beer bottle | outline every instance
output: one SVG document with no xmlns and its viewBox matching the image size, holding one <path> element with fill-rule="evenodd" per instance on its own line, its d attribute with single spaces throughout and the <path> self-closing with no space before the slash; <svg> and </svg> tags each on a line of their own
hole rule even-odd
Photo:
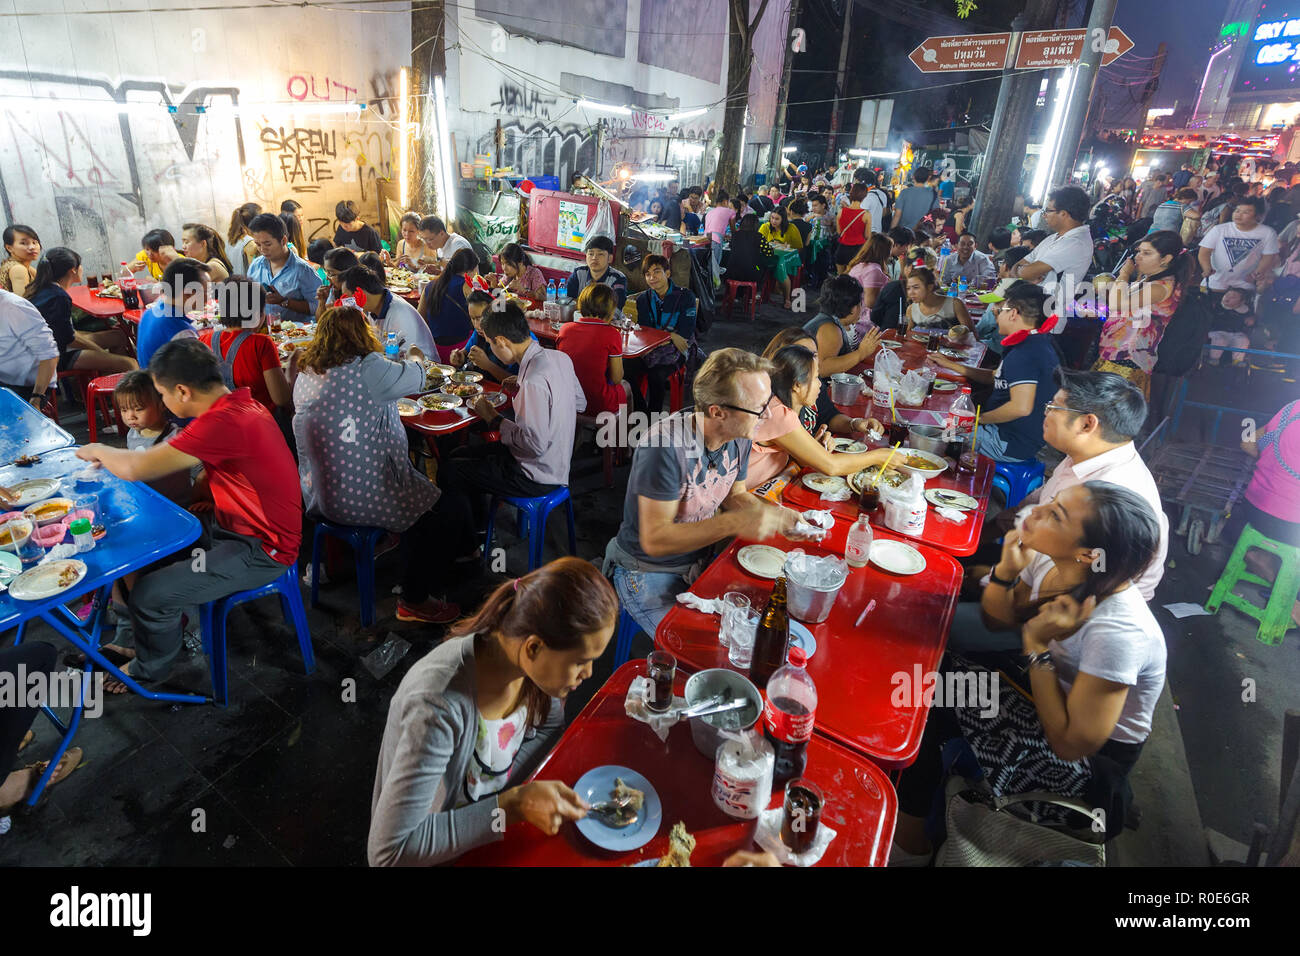
<svg viewBox="0 0 1300 956">
<path fill-rule="evenodd" d="M 786 579 L 782 574 L 777 579 L 758 625 L 749 675 L 751 680 L 760 691 L 764 690 L 773 673 L 785 664 L 789 638 L 789 621 L 787 608 Z"/>
</svg>

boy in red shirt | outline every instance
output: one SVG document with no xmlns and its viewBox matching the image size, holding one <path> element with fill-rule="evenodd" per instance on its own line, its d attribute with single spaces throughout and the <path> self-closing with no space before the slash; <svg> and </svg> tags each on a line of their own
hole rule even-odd
<svg viewBox="0 0 1300 956">
<path fill-rule="evenodd" d="M 213 527 L 198 541 L 199 555 L 188 548 L 176 555 L 177 560 L 141 575 L 128 598 L 137 656 L 122 669 L 140 682 L 165 679 L 182 648 L 181 615 L 184 608 L 270 583 L 296 563 L 301 537 L 302 507 L 296 465 L 272 416 L 244 387 L 231 392 L 224 384 L 221 369 L 213 352 L 195 339 L 176 339 L 159 348 L 150 360 L 149 371 L 166 407 L 177 418 L 194 420 L 169 441 L 140 452 L 93 444 L 78 449 L 77 457 L 100 464 L 124 480 L 150 481 L 203 464 L 213 502 Z M 126 692 L 121 682 L 109 681 L 104 688 L 113 693 Z"/>
<path fill-rule="evenodd" d="M 586 398 L 586 414 L 595 416 L 605 412 L 616 413 L 628 400 L 628 394 L 623 385 L 622 334 L 610 324 L 618 307 L 615 292 L 608 286 L 593 283 L 585 287 L 579 295 L 577 305 L 579 317 L 560 328 L 556 348 L 569 356 Z"/>
</svg>

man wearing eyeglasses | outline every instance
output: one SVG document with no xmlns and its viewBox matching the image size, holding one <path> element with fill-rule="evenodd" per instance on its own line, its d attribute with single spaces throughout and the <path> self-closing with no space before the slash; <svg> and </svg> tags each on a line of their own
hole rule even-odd
<svg viewBox="0 0 1300 956">
<path fill-rule="evenodd" d="M 1067 186 L 1051 191 L 1043 209 L 1043 224 L 1051 233 L 1020 263 L 1018 278 L 1041 285 L 1046 294 L 1056 294 L 1058 284 L 1069 278 L 1064 291 L 1071 291 L 1073 284 L 1083 282 L 1092 261 L 1094 248 L 1090 230 L 1086 223 L 1089 207 L 1087 193 L 1079 187 Z M 1053 330 L 1058 333 L 1063 331 L 1066 323 L 1062 320 Z M 1057 307 L 1064 314 L 1063 308 Z"/>
<path fill-rule="evenodd" d="M 605 573 L 611 573 L 621 604 L 647 634 L 653 635 L 663 617 L 713 557 L 713 545 L 742 533 L 746 539 L 763 540 L 780 534 L 792 538 L 799 515 L 794 511 L 762 501 L 747 491 L 746 481 L 752 434 L 759 421 L 768 417 L 773 403 L 769 361 L 748 352 L 730 347 L 710 354 L 693 383 L 694 406 L 656 421 L 634 453 L 621 528 L 606 550 Z"/>
</svg>

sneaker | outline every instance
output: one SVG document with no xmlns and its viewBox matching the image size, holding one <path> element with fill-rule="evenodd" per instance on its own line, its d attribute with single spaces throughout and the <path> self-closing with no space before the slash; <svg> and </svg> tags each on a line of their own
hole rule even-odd
<svg viewBox="0 0 1300 956">
<path fill-rule="evenodd" d="M 459 605 L 436 598 L 429 598 L 419 604 L 410 604 L 400 598 L 397 602 L 396 616 L 399 621 L 410 622 L 414 621 L 437 624 L 446 624 L 458 618 L 462 614 Z"/>
</svg>

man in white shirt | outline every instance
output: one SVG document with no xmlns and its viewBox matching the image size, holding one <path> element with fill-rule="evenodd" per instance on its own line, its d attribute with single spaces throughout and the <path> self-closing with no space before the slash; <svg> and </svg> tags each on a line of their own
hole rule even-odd
<svg viewBox="0 0 1300 956">
<path fill-rule="evenodd" d="M 1231 287 L 1254 293 L 1269 282 L 1279 257 L 1279 244 L 1276 231 L 1260 223 L 1266 202 L 1257 196 L 1239 199 L 1233 207 L 1230 222 L 1221 223 L 1209 229 L 1199 245 L 1198 258 L 1203 274 L 1209 276 L 1210 290 L 1221 293 Z"/>
<path fill-rule="evenodd" d="M 446 263 L 459 249 L 471 249 L 471 243 L 461 235 L 448 231 L 443 220 L 436 216 L 427 216 L 419 222 L 420 237 L 426 246 L 436 251 L 440 261 Z"/>
<path fill-rule="evenodd" d="M 9 388 L 39 410 L 57 370 L 59 353 L 52 331 L 39 311 L 27 299 L 0 288 L 0 386 Z"/>
<path fill-rule="evenodd" d="M 1040 284 L 1049 295 L 1056 294 L 1058 285 L 1064 283 L 1062 294 L 1070 293 L 1085 280 L 1093 258 L 1093 242 L 1087 221 L 1089 204 L 1086 192 L 1078 186 L 1064 186 L 1050 192 L 1043 210 L 1043 222 L 1052 232 L 1020 263 L 1017 273 L 1019 278 Z M 1066 322 L 1058 322 L 1052 331 L 1058 334 L 1064 330 Z M 1063 314 L 1064 303 L 1056 303 L 1057 314 Z"/>
<path fill-rule="evenodd" d="M 974 286 L 987 280 L 995 278 L 997 271 L 989 257 L 976 249 L 976 238 L 971 232 L 963 232 L 958 239 L 956 251 L 943 259 L 940 270 L 940 285 L 947 285 L 964 276 Z"/>
<path fill-rule="evenodd" d="M 854 181 L 865 184 L 869 188 L 869 192 L 862 202 L 862 208 L 868 211 L 874 232 L 884 232 L 886 222 L 885 213 L 888 203 L 887 196 L 879 186 L 877 175 L 873 169 L 861 168 L 854 173 Z"/>
</svg>

